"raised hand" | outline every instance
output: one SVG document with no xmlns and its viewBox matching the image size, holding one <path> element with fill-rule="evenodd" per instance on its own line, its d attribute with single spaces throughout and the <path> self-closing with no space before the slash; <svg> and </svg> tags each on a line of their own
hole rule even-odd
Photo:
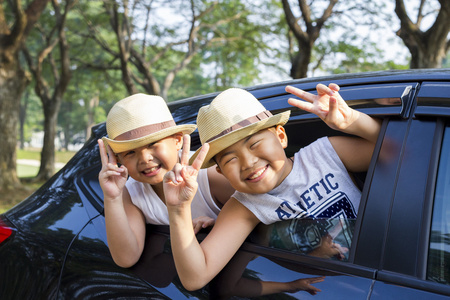
<svg viewBox="0 0 450 300">
<path fill-rule="evenodd" d="M 345 254 L 350 250 L 347 248 L 342 246 L 338 243 L 335 243 L 332 237 L 328 234 L 327 235 L 322 237 L 322 240 L 320 245 L 316 248 L 308 253 L 308 255 L 318 257 L 325 258 L 329 259 L 333 257 L 338 258 L 336 259 L 341 260 L 345 259 Z"/>
<path fill-rule="evenodd" d="M 331 128 L 337 130 L 344 130 L 354 123 L 359 118 L 359 112 L 349 107 L 339 94 L 339 86 L 335 84 L 331 83 L 328 87 L 322 84 L 317 84 L 316 89 L 318 94 L 316 95 L 291 86 L 286 86 L 286 91 L 306 101 L 304 101 L 292 98 L 288 99 L 288 103 L 301 109 L 315 114 L 319 117 Z"/>
<path fill-rule="evenodd" d="M 324 276 L 320 276 L 322 277 L 305 278 L 296 280 L 289 283 L 288 284 L 292 287 L 286 292 L 291 293 L 295 293 L 299 291 L 305 291 L 311 294 L 311 295 L 315 295 L 318 293 L 316 292 L 321 292 L 321 290 L 313 286 L 312 284 L 320 282 L 323 282 L 325 278 Z"/>
<path fill-rule="evenodd" d="M 105 146 L 103 141 L 99 138 L 98 142 L 100 155 L 102 164 L 102 168 L 99 174 L 99 182 L 104 194 L 105 201 L 108 201 L 110 199 L 114 199 L 121 195 L 122 192 L 128 177 L 128 171 L 125 166 L 118 167 L 116 157 L 112 150 L 109 146 Z"/>
<path fill-rule="evenodd" d="M 193 162 L 192 165 L 189 165 L 190 136 L 186 134 L 183 137 L 183 146 L 180 163 L 177 163 L 172 170 L 166 173 L 163 181 L 165 198 L 167 206 L 179 206 L 188 203 L 190 204 L 197 190 L 198 185 L 197 180 L 198 173 L 209 149 L 209 144 L 204 144 L 199 154 Z"/>
</svg>

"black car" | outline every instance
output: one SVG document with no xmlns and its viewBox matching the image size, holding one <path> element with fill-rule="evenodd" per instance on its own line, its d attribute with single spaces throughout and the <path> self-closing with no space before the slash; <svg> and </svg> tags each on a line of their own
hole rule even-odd
<svg viewBox="0 0 450 300">
<path fill-rule="evenodd" d="M 148 226 L 146 246 L 139 262 L 130 269 L 119 268 L 113 261 L 107 246 L 102 192 L 97 179 L 101 166 L 96 139 L 105 135 L 105 124 L 99 124 L 92 131 L 92 136 L 67 165 L 30 197 L 0 216 L 0 299 L 122 299 L 249 298 L 260 293 L 259 281 L 287 282 L 302 278 L 326 276 L 323 281 L 313 284 L 322 291 L 313 296 L 303 291 L 286 291 L 260 297 L 266 299 L 447 299 L 450 295 L 450 69 L 381 72 L 343 75 L 289 81 L 247 88 L 273 113 L 291 109 L 291 118 L 285 127 L 289 137 L 289 146 L 286 150 L 289 155 L 320 137 L 342 134 L 328 128 L 318 117 L 290 106 L 286 100 L 291 96 L 283 89 L 289 84 L 314 93 L 317 83 L 338 83 L 341 88 L 341 94 L 351 107 L 384 120 L 369 170 L 365 173 L 354 174 L 363 192 L 356 220 L 333 218 L 321 225 L 295 222 L 258 226 L 223 271 L 204 288 L 193 292 L 185 290 L 178 279 L 171 254 L 168 226 Z M 216 93 L 175 102 L 169 106 L 177 123 L 195 123 L 198 109 L 212 100 Z M 324 227 L 342 247 L 342 257 L 329 259 L 309 255 L 307 248 L 322 242 L 320 232 Z M 270 238 L 274 229 L 289 238 L 291 245 Z M 298 239 L 298 231 L 311 233 L 309 242 Z M 199 148 L 199 139 L 196 131 L 192 136 L 192 148 Z M 208 232 L 197 235 L 201 240 Z"/>
</svg>

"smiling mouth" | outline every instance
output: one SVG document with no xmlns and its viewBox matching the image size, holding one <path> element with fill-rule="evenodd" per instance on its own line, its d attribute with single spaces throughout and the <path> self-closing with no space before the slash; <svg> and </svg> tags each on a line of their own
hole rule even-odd
<svg viewBox="0 0 450 300">
<path fill-rule="evenodd" d="M 267 165 L 263 168 L 262 168 L 259 170 L 251 174 L 247 179 L 247 180 L 252 181 L 257 181 L 265 172 L 268 168 L 268 165 Z"/>
<path fill-rule="evenodd" d="M 153 175 L 160 169 L 160 165 L 153 167 L 143 170 L 142 173 L 147 176 L 152 175 Z"/>
</svg>

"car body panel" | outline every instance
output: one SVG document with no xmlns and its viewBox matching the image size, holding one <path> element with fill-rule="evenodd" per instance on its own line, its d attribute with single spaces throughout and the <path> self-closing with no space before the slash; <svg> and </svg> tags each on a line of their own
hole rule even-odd
<svg viewBox="0 0 450 300">
<path fill-rule="evenodd" d="M 68 164 L 34 194 L 1 216 L 1 220 L 12 229 L 12 234 L 0 246 L 0 299 L 76 299 L 97 298 L 212 299 L 226 295 L 241 298 L 235 284 L 243 275 L 245 280 L 253 280 L 246 291 L 258 280 L 288 281 L 306 277 L 325 276 L 325 281 L 315 284 L 323 291 L 314 296 L 302 291 L 264 296 L 264 299 L 375 299 L 422 298 L 439 299 L 450 296 L 450 285 L 437 283 L 427 279 L 428 259 L 436 177 L 440 155 L 442 140 L 450 119 L 450 70 L 413 70 L 397 72 L 378 72 L 303 79 L 257 86 L 248 88 L 273 114 L 289 109 L 292 115 L 285 127 L 289 137 L 289 145 L 285 152 L 290 155 L 321 136 L 343 134 L 330 129 L 316 116 L 289 106 L 287 99 L 291 96 L 284 90 L 287 84 L 312 92 L 318 82 L 339 84 L 344 98 L 350 106 L 375 117 L 383 118 L 382 127 L 369 170 L 363 174 L 355 174 L 361 181 L 362 196 L 351 244 L 346 261 L 317 258 L 300 253 L 267 246 L 258 235 L 261 230 L 271 230 L 261 225 L 253 232 L 227 267 L 205 288 L 192 292 L 185 290 L 177 277 L 171 253 L 168 227 L 148 225 L 144 252 L 137 264 L 128 270 L 115 265 L 108 250 L 103 211 L 103 194 L 98 182 L 98 173 L 101 167 L 98 151 L 97 139 L 105 135 L 105 123 L 99 124 L 92 129 L 92 136 Z M 168 105 L 177 123 L 195 123 L 198 109 L 212 100 L 217 93 L 172 102 Z M 199 147 L 198 131 L 192 134 L 192 150 Z M 197 236 L 201 241 L 207 231 Z"/>
</svg>

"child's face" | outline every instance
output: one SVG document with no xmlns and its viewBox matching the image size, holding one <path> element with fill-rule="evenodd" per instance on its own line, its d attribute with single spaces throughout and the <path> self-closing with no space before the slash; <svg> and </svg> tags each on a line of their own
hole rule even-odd
<svg viewBox="0 0 450 300">
<path fill-rule="evenodd" d="M 134 179 L 141 182 L 145 182 L 154 185 L 162 183 L 164 175 L 174 167 L 178 160 L 178 152 L 182 146 L 182 134 L 176 134 L 158 141 L 154 143 L 117 154 L 120 163 L 124 165 L 128 170 L 129 175 Z"/>
<path fill-rule="evenodd" d="M 285 155 L 284 149 L 287 145 L 287 136 L 282 125 L 275 128 L 265 129 L 243 139 L 222 151 L 214 157 L 218 165 L 217 170 L 225 176 L 229 181 L 233 188 L 244 193 L 260 194 L 268 192 L 278 186 L 286 177 L 292 169 L 291 161 Z"/>
</svg>

